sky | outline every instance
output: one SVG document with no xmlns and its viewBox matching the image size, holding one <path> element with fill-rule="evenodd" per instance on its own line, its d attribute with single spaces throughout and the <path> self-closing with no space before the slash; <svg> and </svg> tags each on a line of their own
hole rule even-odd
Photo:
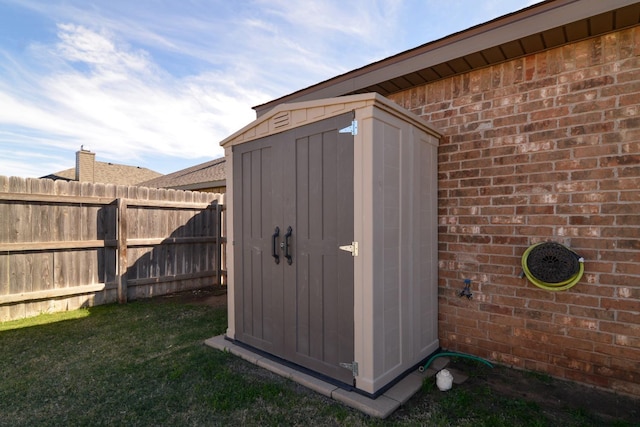
<svg viewBox="0 0 640 427">
<path fill-rule="evenodd" d="M 165 175 L 225 155 L 218 143 L 255 119 L 256 106 L 360 67 L 532 5 L 534 0 L 85 0 L 0 0 L 0 176 L 39 177 L 75 166 L 75 154 L 81 146 L 97 154 L 95 160 L 144 167 Z"/>
</svg>

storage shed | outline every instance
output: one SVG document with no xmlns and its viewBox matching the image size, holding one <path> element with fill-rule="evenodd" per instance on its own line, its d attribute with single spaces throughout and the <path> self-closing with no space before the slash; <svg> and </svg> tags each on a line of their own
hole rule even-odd
<svg viewBox="0 0 640 427">
<path fill-rule="evenodd" d="M 227 168 L 228 267 L 229 322 L 226 338 L 300 367 L 334 382 L 375 397 L 438 349 L 437 252 L 437 149 L 440 135 L 428 127 L 423 120 L 376 93 L 279 105 L 220 143 L 225 149 Z"/>
</svg>

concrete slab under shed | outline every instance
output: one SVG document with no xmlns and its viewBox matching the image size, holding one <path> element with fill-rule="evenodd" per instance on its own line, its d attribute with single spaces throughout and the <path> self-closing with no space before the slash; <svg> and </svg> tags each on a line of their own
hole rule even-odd
<svg viewBox="0 0 640 427">
<path fill-rule="evenodd" d="M 226 351 L 251 363 L 266 369 L 276 374 L 296 382 L 312 390 L 376 418 L 386 418 L 402 405 L 408 401 L 413 395 L 419 391 L 425 378 L 434 376 L 437 371 L 433 369 L 428 369 L 422 373 L 416 371 L 411 373 L 379 397 L 373 399 L 358 393 L 342 389 L 334 385 L 305 373 L 301 372 L 258 354 L 225 339 L 224 334 L 206 340 L 205 344 L 215 349 Z"/>
</svg>

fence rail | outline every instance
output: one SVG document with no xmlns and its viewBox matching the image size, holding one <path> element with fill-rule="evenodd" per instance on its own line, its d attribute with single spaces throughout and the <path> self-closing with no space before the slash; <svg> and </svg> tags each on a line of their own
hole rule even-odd
<svg viewBox="0 0 640 427">
<path fill-rule="evenodd" d="M 172 292 L 215 285 L 224 286 L 226 274 L 223 255 L 226 240 L 223 234 L 224 209 L 220 194 L 33 179 L 0 177 L 0 321 L 25 317 L 41 313 L 160 295 Z"/>
</svg>

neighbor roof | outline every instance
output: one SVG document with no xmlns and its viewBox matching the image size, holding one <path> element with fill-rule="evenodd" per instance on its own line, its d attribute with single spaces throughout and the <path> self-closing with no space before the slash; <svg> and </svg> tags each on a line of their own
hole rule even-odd
<svg viewBox="0 0 640 427">
<path fill-rule="evenodd" d="M 136 166 L 131 166 L 106 162 L 95 161 L 94 166 L 94 183 L 100 183 L 122 185 L 138 185 L 140 182 L 149 180 L 163 175 L 147 168 Z M 71 168 L 41 177 L 51 179 L 58 180 L 75 181 L 76 177 L 76 168 Z"/>
<path fill-rule="evenodd" d="M 549 0 L 543 2 L 418 47 L 314 85 L 253 108 L 259 117 L 281 103 L 296 102 L 369 92 L 376 92 L 384 96 L 437 80 L 495 64 L 580 40 L 640 24 L 640 2 L 628 0 Z"/>
<path fill-rule="evenodd" d="M 225 186 L 225 158 L 218 158 L 213 160 L 162 176 L 139 184 L 142 186 L 154 188 L 169 188 L 187 190 L 195 190 L 207 187 L 218 187 Z"/>
</svg>

